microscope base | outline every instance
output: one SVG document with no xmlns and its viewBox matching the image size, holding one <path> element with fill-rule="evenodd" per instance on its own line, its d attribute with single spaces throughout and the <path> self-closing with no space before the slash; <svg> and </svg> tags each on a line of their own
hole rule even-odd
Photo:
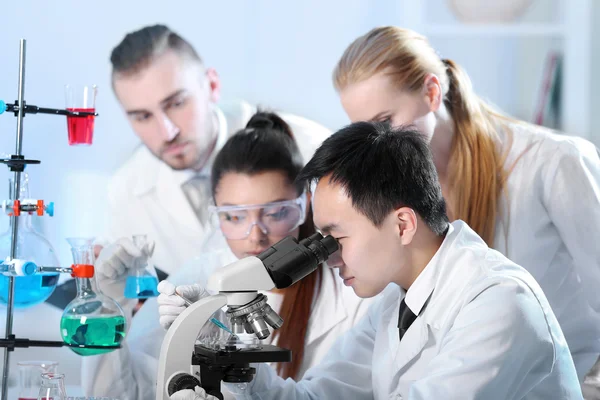
<svg viewBox="0 0 600 400">
<path fill-rule="evenodd" d="M 257 369 L 250 367 L 250 363 L 291 362 L 291 351 L 271 345 L 262 345 L 257 349 L 246 349 L 234 351 L 217 351 L 196 344 L 192 360 L 192 366 L 199 366 L 200 372 L 199 380 L 190 375 L 174 378 L 169 386 L 170 394 L 182 389 L 192 389 L 200 383 L 207 393 L 223 400 L 223 396 L 221 392 L 221 382 L 236 383 L 251 382 Z"/>
</svg>

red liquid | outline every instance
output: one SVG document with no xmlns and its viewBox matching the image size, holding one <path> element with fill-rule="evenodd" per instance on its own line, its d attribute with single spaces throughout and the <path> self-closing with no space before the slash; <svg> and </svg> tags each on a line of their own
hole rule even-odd
<svg viewBox="0 0 600 400">
<path fill-rule="evenodd" d="M 32 398 L 27 398 L 19 397 L 18 400 L 38 400 L 38 397 Z M 54 398 L 50 397 L 44 397 L 44 400 L 51 400 Z"/>
<path fill-rule="evenodd" d="M 94 116 L 80 117 L 67 116 L 68 134 L 68 139 L 69 145 L 86 144 L 92 144 L 94 124 Z M 95 112 L 95 108 L 67 108 L 67 110 L 72 111 Z"/>
</svg>

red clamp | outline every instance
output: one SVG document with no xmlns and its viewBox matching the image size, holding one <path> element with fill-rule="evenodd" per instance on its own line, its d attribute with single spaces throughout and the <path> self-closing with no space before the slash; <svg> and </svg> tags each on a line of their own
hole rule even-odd
<svg viewBox="0 0 600 400">
<path fill-rule="evenodd" d="M 42 200 L 37 200 L 37 215 L 39 216 L 43 216 L 44 214 L 44 201 Z"/>
<path fill-rule="evenodd" d="M 85 264 L 74 264 L 71 266 L 72 272 L 71 276 L 74 278 L 92 278 L 94 275 L 94 267 L 93 265 Z"/>
</svg>

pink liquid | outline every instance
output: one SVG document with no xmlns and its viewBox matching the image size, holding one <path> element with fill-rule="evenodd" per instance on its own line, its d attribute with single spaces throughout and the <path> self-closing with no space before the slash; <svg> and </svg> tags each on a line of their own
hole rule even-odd
<svg viewBox="0 0 600 400">
<path fill-rule="evenodd" d="M 38 398 L 37 397 L 33 398 L 28 398 L 30 397 L 25 398 L 23 397 L 19 397 L 18 400 L 38 400 Z M 44 400 L 50 400 L 54 399 L 51 397 L 47 397 L 49 398 L 44 397 Z"/>
<path fill-rule="evenodd" d="M 94 116 L 80 117 L 75 117 L 67 116 L 68 134 L 68 139 L 69 145 L 86 144 L 92 144 L 94 124 Z M 68 111 L 95 112 L 95 108 L 67 108 Z"/>
</svg>

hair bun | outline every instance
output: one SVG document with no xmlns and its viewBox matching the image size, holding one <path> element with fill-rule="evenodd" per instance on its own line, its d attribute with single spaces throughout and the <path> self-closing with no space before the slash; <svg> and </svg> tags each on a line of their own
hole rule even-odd
<svg viewBox="0 0 600 400">
<path fill-rule="evenodd" d="M 266 129 L 275 130 L 284 133 L 292 138 L 294 137 L 290 127 L 281 117 L 274 113 L 261 111 L 259 110 L 253 115 L 246 125 L 246 129 Z"/>
</svg>

